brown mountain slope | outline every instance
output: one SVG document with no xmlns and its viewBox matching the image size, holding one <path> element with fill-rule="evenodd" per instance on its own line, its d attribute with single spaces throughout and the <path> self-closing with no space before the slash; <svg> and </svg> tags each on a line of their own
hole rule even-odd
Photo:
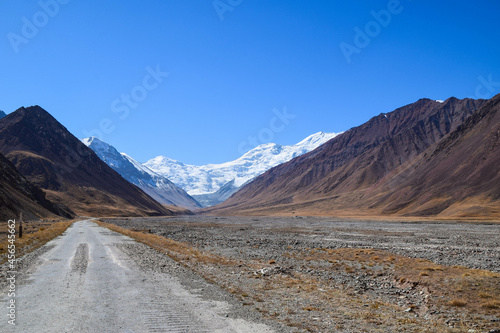
<svg viewBox="0 0 500 333">
<path fill-rule="evenodd" d="M 356 215 L 381 214 L 383 209 L 375 201 L 385 195 L 376 189 L 406 164 L 416 159 L 421 154 L 457 128 L 466 119 L 487 102 L 483 100 L 477 100 L 451 98 L 442 103 L 427 99 L 423 99 L 387 114 L 382 114 L 373 118 L 366 123 L 342 134 L 311 152 L 270 170 L 257 178 L 223 203 L 205 212 L 213 214 L 297 214 L 326 215 L 339 214 Z M 397 209 L 390 212 L 398 213 Z"/>
<path fill-rule="evenodd" d="M 135 186 L 129 183 L 97 157 L 94 152 L 83 144 L 47 112 L 38 106 L 26 108 L 21 108 L 0 120 L 0 150 L 16 167 L 30 181 L 44 190 L 49 200 L 66 205 L 78 215 L 103 216 L 133 216 L 156 215 L 172 215 L 172 213 Z"/>
<path fill-rule="evenodd" d="M 380 186 L 379 193 L 385 193 L 374 205 L 381 207 L 385 206 L 384 213 L 396 212 L 414 215 L 436 215 L 440 217 L 500 217 L 500 94 L 493 98 L 476 113 L 468 119 L 453 132 L 442 140 L 434 147 L 414 161 L 406 165 Z"/>
<path fill-rule="evenodd" d="M 0 220 L 3 221 L 10 219 L 16 219 L 21 211 L 26 219 L 47 218 L 57 217 L 57 215 L 69 218 L 73 216 L 71 211 L 55 205 L 46 199 L 45 195 L 42 190 L 30 183 L 25 177 L 21 175 L 10 161 L 0 153 Z"/>
</svg>

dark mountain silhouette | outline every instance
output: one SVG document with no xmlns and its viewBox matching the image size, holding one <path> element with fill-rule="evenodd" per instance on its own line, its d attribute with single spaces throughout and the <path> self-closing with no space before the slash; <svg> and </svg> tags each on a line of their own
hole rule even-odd
<svg viewBox="0 0 500 333">
<path fill-rule="evenodd" d="M 1 109 L 0 112 L 0 119 L 5 117 L 6 115 Z"/>
<path fill-rule="evenodd" d="M 453 162 L 442 155 L 435 153 L 435 161 L 428 158 L 437 145 L 452 137 L 458 137 L 456 130 L 463 127 L 480 108 L 490 106 L 492 101 L 451 98 L 442 103 L 427 99 L 423 99 L 387 114 L 382 114 L 340 135 L 313 151 L 270 170 L 257 178 L 223 203 L 204 212 L 212 214 L 297 214 L 326 215 L 369 215 L 392 214 L 416 216 L 446 214 L 445 210 L 472 195 L 474 184 L 465 182 L 461 188 L 467 188 L 466 197 L 451 194 L 457 187 L 454 179 L 447 173 L 440 174 L 432 179 L 433 184 L 424 181 L 429 175 L 422 172 L 433 163 L 461 168 L 466 157 L 457 155 Z M 478 173 L 477 165 L 470 164 L 465 172 Z M 476 190 L 474 196 L 478 197 L 487 192 L 485 188 Z M 410 172 L 414 167 L 421 170 Z"/>
<path fill-rule="evenodd" d="M 27 179 L 44 190 L 49 200 L 57 204 L 64 204 L 79 215 L 102 216 L 119 216 L 172 215 L 170 211 L 155 201 L 141 190 L 128 182 L 106 164 L 90 149 L 83 144 L 45 110 L 38 106 L 21 108 L 0 120 L 0 152 L 6 156 Z"/>
<path fill-rule="evenodd" d="M 11 162 L 0 153 L 0 220 L 4 221 L 10 219 L 15 219 L 19 217 L 19 213 L 23 212 L 23 216 L 27 219 L 50 218 L 60 216 L 70 218 L 74 214 L 69 210 L 55 205 L 46 199 L 45 195 L 42 190 L 32 184 L 23 176 L 22 176 Z"/>
</svg>

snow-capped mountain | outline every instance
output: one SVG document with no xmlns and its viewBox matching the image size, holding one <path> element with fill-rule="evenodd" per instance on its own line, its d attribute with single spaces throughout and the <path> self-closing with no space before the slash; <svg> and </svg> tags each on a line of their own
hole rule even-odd
<svg viewBox="0 0 500 333">
<path fill-rule="evenodd" d="M 148 161 L 144 165 L 159 174 L 166 177 L 185 190 L 204 206 L 210 206 L 222 202 L 235 192 L 244 184 L 273 167 L 288 161 L 312 150 L 335 137 L 337 133 L 329 133 L 319 132 L 308 137 L 295 145 L 286 146 L 272 143 L 259 145 L 234 161 L 218 164 L 209 164 L 201 166 L 189 165 L 163 156 L 159 156 Z"/>
<path fill-rule="evenodd" d="M 156 173 L 124 153 L 120 153 L 112 146 L 95 137 L 91 137 L 80 140 L 90 148 L 107 164 L 116 171 L 124 178 L 131 183 L 137 186 L 157 201 L 163 204 L 179 206 L 190 209 L 196 209 L 201 208 L 200 204 L 182 189 L 174 184 L 167 178 Z"/>
</svg>

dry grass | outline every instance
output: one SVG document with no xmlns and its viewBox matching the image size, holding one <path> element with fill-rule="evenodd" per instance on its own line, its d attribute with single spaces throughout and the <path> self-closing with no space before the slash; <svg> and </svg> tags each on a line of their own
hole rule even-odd
<svg viewBox="0 0 500 333">
<path fill-rule="evenodd" d="M 119 227 L 115 225 L 98 221 L 97 222 L 100 226 L 105 227 L 116 232 L 126 235 L 138 241 L 151 247 L 160 252 L 165 253 L 175 260 L 181 262 L 192 260 L 202 263 L 221 264 L 225 265 L 234 264 L 234 263 L 222 257 L 206 252 L 201 251 L 185 243 L 179 242 L 156 235 L 147 233 L 144 231 L 135 231 Z"/>
<path fill-rule="evenodd" d="M 343 269 L 345 273 L 354 275 L 362 273 L 377 275 L 381 270 L 386 274 L 392 275 L 401 287 L 415 287 L 424 288 L 434 295 L 443 296 L 444 301 L 436 301 L 435 305 L 439 307 L 461 307 L 472 313 L 485 313 L 500 316 L 500 312 L 495 311 L 500 301 L 500 274 L 484 270 L 472 269 L 462 266 L 447 266 L 435 264 L 429 260 L 410 258 L 379 250 L 371 249 L 363 249 L 348 248 L 344 249 L 316 249 L 311 251 L 294 252 L 287 254 L 297 259 L 302 259 L 308 262 L 336 262 L 330 266 L 333 270 Z M 490 302 L 484 303 L 486 297 Z M 467 301 L 462 304 L 461 299 Z"/>
<path fill-rule="evenodd" d="M 455 299 L 450 302 L 449 303 L 450 306 L 459 307 L 463 307 L 467 305 L 467 301 L 459 299 Z"/>
<path fill-rule="evenodd" d="M 487 309 L 499 309 L 500 307 L 500 302 L 498 301 L 492 301 L 490 302 L 489 302 L 481 304 L 481 306 Z"/>
<path fill-rule="evenodd" d="M 35 222 L 23 223 L 23 238 L 18 238 L 18 227 L 17 225 L 15 242 L 16 252 L 16 258 L 17 258 L 40 247 L 54 238 L 64 233 L 69 226 L 77 220 L 72 220 L 70 221 L 48 222 Z M 8 242 L 6 230 L 7 230 L 7 225 L 3 225 L 0 235 L 0 265 L 7 261 Z"/>
</svg>

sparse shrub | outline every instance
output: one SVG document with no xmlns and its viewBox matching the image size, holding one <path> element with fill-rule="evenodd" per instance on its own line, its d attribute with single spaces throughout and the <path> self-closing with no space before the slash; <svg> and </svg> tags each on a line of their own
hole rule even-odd
<svg viewBox="0 0 500 333">
<path fill-rule="evenodd" d="M 459 299 L 455 299 L 450 302 L 449 303 L 450 306 L 461 307 L 462 307 L 466 306 L 467 302 L 464 300 Z"/>
<path fill-rule="evenodd" d="M 303 310 L 310 311 L 319 311 L 320 309 L 316 307 L 312 306 L 306 306 L 308 307 L 304 307 Z"/>
<path fill-rule="evenodd" d="M 491 298 L 491 295 L 487 294 L 488 293 L 481 292 L 480 294 L 479 292 L 479 297 L 482 298 Z"/>
<path fill-rule="evenodd" d="M 496 301 L 490 301 L 492 302 L 483 303 L 481 306 L 481 307 L 489 309 L 496 309 L 500 308 L 500 302 Z"/>
</svg>

